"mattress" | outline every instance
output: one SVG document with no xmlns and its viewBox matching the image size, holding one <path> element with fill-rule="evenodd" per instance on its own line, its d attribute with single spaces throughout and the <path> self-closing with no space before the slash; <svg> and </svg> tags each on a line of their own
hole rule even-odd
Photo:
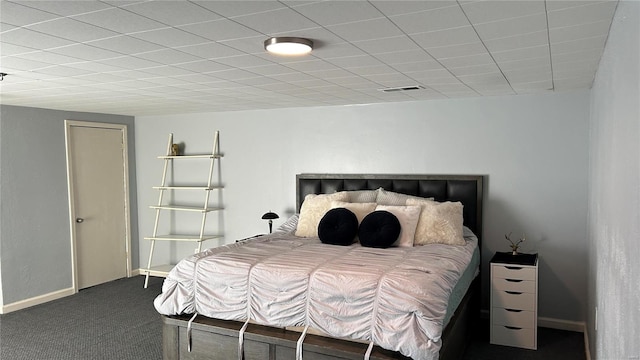
<svg viewBox="0 0 640 360">
<path fill-rule="evenodd" d="M 279 232 L 249 241 L 213 248 L 180 261 L 164 281 L 162 292 L 154 301 L 157 312 L 166 315 L 197 314 L 220 319 L 251 322 L 278 327 L 307 327 L 335 337 L 370 342 L 389 350 L 397 351 L 414 359 L 437 359 L 444 325 L 448 319 L 449 301 L 460 280 L 465 274 L 469 283 L 477 272 L 477 261 L 471 261 L 478 252 L 477 239 L 470 231 L 465 231 L 466 246 L 434 244 L 404 248 L 379 249 L 363 247 L 356 243 L 350 246 L 323 245 L 317 238 L 302 238 L 294 236 L 292 232 Z"/>
</svg>

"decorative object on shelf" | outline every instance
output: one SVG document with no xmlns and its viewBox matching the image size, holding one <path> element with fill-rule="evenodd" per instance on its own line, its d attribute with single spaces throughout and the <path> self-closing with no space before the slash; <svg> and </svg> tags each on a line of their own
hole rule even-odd
<svg viewBox="0 0 640 360">
<path fill-rule="evenodd" d="M 178 156 L 180 153 L 180 148 L 179 144 L 177 144 L 173 143 L 172 145 L 171 143 L 171 156 Z"/>
<path fill-rule="evenodd" d="M 511 240 L 511 236 L 512 232 L 508 233 L 510 234 L 505 234 L 505 238 L 509 241 L 511 249 L 512 249 L 512 255 L 518 255 L 518 250 L 522 242 L 526 241 L 525 235 L 523 232 L 522 238 L 516 241 Z"/>
<path fill-rule="evenodd" d="M 267 220 L 268 220 L 269 229 L 269 233 L 272 233 L 272 224 L 274 219 L 278 219 L 279 217 L 276 213 L 269 211 L 262 216 L 262 219 Z"/>
</svg>

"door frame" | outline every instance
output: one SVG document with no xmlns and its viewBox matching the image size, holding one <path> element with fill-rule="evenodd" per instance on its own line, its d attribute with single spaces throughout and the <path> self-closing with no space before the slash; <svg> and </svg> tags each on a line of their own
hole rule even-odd
<svg viewBox="0 0 640 360">
<path fill-rule="evenodd" d="M 132 277 L 131 250 L 131 225 L 130 204 L 128 143 L 127 125 L 123 124 L 119 124 L 96 122 L 73 120 L 65 120 L 65 139 L 66 155 L 67 177 L 69 200 L 69 222 L 71 238 L 72 284 L 74 293 L 78 293 L 78 279 L 76 239 L 76 228 L 75 193 L 73 179 L 73 165 L 71 161 L 71 155 L 70 132 L 72 127 L 84 127 L 110 129 L 120 130 L 123 137 L 123 145 L 124 177 L 123 181 L 124 187 L 124 195 L 125 239 L 126 263 L 126 277 Z"/>
</svg>

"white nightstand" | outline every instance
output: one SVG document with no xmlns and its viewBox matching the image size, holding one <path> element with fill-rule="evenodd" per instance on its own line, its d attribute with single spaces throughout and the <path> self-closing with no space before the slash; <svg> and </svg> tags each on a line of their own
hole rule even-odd
<svg viewBox="0 0 640 360">
<path fill-rule="evenodd" d="M 538 282 L 538 254 L 523 254 L 513 255 L 509 253 L 497 252 L 491 260 L 491 314 L 490 343 L 494 344 L 519 347 L 530 349 L 537 349 L 537 316 Z"/>
</svg>

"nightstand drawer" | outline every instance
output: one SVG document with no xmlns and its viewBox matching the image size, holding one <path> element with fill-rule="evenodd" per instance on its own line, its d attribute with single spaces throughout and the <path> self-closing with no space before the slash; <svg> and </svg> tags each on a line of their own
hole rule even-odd
<svg viewBox="0 0 640 360">
<path fill-rule="evenodd" d="M 495 344 L 520 347 L 532 349 L 536 348 L 534 329 L 520 328 L 514 328 L 498 325 L 493 325 L 492 330 L 491 343 Z"/>
<path fill-rule="evenodd" d="M 492 307 L 504 308 L 520 310 L 525 310 L 536 311 L 536 298 L 535 294 L 531 293 L 519 292 L 510 292 L 497 290 L 493 289 L 491 299 L 492 303 Z"/>
<path fill-rule="evenodd" d="M 494 279 L 497 278 L 516 279 L 523 280 L 536 280 L 536 268 L 517 266 L 519 265 L 497 265 L 493 264 L 492 267 L 492 276 Z"/>
<path fill-rule="evenodd" d="M 492 325 L 504 325 L 523 328 L 527 328 L 531 329 L 535 327 L 535 313 L 532 311 L 520 310 L 516 310 L 500 308 L 492 308 L 491 314 L 492 320 Z"/>
<path fill-rule="evenodd" d="M 501 278 L 493 278 L 492 283 L 493 289 L 498 290 L 531 293 L 535 293 L 536 287 L 535 281 L 525 280 L 520 280 Z"/>
</svg>

